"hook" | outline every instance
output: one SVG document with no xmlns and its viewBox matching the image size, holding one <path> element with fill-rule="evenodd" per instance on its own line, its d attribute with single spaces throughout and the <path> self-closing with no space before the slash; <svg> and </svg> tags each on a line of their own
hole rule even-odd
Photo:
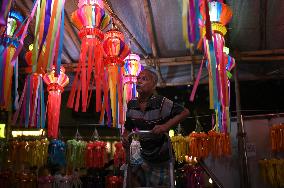
<svg viewBox="0 0 284 188">
<path fill-rule="evenodd" d="M 96 127 L 91 137 L 91 140 L 99 140 L 100 138 L 97 130 Z"/>
</svg>

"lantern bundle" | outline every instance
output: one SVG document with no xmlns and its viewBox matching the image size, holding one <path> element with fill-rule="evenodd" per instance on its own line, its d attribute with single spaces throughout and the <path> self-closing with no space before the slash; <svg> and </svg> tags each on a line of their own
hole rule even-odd
<svg viewBox="0 0 284 188">
<path fill-rule="evenodd" d="M 179 135 L 171 137 L 172 146 L 175 152 L 175 157 L 178 162 L 183 162 L 185 159 L 185 155 L 188 155 L 188 146 L 186 140 L 186 138 L 181 135 Z"/>
<path fill-rule="evenodd" d="M 19 118 L 19 120 L 18 124 L 27 128 L 31 127 L 32 128 L 45 128 L 45 113 L 44 94 L 43 83 L 41 75 L 34 73 L 35 74 L 28 75 L 26 78 L 24 86 L 21 97 L 19 103 L 19 107 L 13 117 L 13 121 L 12 124 L 16 126 L 18 118 Z"/>
<path fill-rule="evenodd" d="M 126 162 L 126 155 L 125 151 L 121 142 L 117 142 L 115 145 L 114 161 L 114 166 L 118 168 L 123 164 Z"/>
<path fill-rule="evenodd" d="M 105 34 L 105 38 L 103 46 L 106 56 L 104 61 L 107 71 L 108 84 L 105 84 L 104 89 L 105 101 L 105 105 L 107 108 L 107 112 L 111 111 L 110 110 L 108 104 L 107 106 L 108 101 L 106 99 L 110 98 L 111 105 L 112 121 L 113 127 L 116 125 L 123 124 L 124 121 L 123 116 L 123 103 L 122 99 L 123 85 L 122 86 L 123 80 L 123 70 L 124 60 L 128 55 L 130 51 L 129 47 L 125 44 L 124 40 L 124 36 L 122 32 L 121 32 L 116 29 L 111 29 Z M 108 118 L 108 124 L 110 124 L 110 120 Z M 108 97 L 108 92 L 111 97 Z"/>
<path fill-rule="evenodd" d="M 187 139 L 189 146 L 189 156 L 197 157 L 198 158 L 207 157 L 209 154 L 215 157 L 227 156 L 231 154 L 231 146 L 230 135 L 227 133 L 222 133 L 212 130 L 207 133 L 207 134 L 203 132 L 192 132 L 187 138 Z"/>
<path fill-rule="evenodd" d="M 66 159 L 65 155 L 66 151 L 66 144 L 62 140 L 58 140 L 55 139 L 51 140 L 49 145 L 48 148 L 48 164 L 51 165 L 59 165 L 60 167 L 64 167 L 66 164 Z"/>
<path fill-rule="evenodd" d="M 209 150 L 212 156 L 215 157 L 227 156 L 231 154 L 231 142 L 230 135 L 227 133 L 223 133 L 217 132 L 213 130 L 212 130 L 208 132 L 209 146 Z"/>
<path fill-rule="evenodd" d="M 47 87 L 48 93 L 47 111 L 48 119 L 48 136 L 52 138 L 57 138 L 58 136 L 58 131 L 59 119 L 61 103 L 61 93 L 63 92 L 63 88 L 69 83 L 69 79 L 67 75 L 65 73 L 64 74 L 65 70 L 62 66 L 61 69 L 59 76 L 55 76 L 55 72 L 54 68 L 51 72 L 45 74 L 43 78 L 44 82 L 49 86 Z"/>
<path fill-rule="evenodd" d="M 71 169 L 78 168 L 78 169 L 86 167 L 85 166 L 85 156 L 87 143 L 84 141 L 79 140 L 79 141 L 78 141 L 74 139 L 67 141 L 67 167 Z"/>
<path fill-rule="evenodd" d="M 101 141 L 97 141 L 93 142 L 89 142 L 87 145 L 86 152 L 86 167 L 91 168 L 101 168 L 103 167 L 105 163 L 106 151 L 106 143 Z"/>
<path fill-rule="evenodd" d="M 273 186 L 274 187 L 283 187 L 284 185 L 284 160 L 282 159 L 272 159 L 268 160 L 264 159 L 266 160 L 260 160 L 259 163 L 260 169 L 260 173 L 265 182 L 266 182 Z"/>
<path fill-rule="evenodd" d="M 104 11 L 103 6 L 102 0 L 80 0 L 78 4 L 78 9 L 72 13 L 71 20 L 75 26 L 79 31 L 79 36 L 82 41 L 81 45 L 81 49 L 77 72 L 74 80 L 72 86 L 67 105 L 67 107 L 76 109 L 74 110 L 78 112 L 80 100 L 81 99 L 82 112 L 86 112 L 87 107 L 92 93 L 89 94 L 90 85 L 94 85 L 95 81 L 96 91 L 96 111 L 101 111 L 101 88 L 102 80 L 104 80 L 104 67 L 102 63 L 103 51 L 102 44 L 104 37 L 104 33 L 101 31 L 106 28 L 110 21 L 109 15 Z M 75 95 L 76 97 L 76 103 L 74 106 Z"/>
<path fill-rule="evenodd" d="M 45 165 L 47 160 L 48 154 L 48 148 L 49 142 L 46 138 L 41 140 L 29 141 L 17 141 L 17 140 L 10 142 L 9 147 L 9 160 L 15 165 L 19 165 L 24 163 L 28 163 L 32 166 L 41 166 Z"/>
<path fill-rule="evenodd" d="M 191 156 L 199 158 L 204 158 L 208 156 L 209 154 L 209 146 L 207 134 L 203 132 L 197 132 L 193 131 L 187 138 L 189 145 L 189 156 Z"/>
<path fill-rule="evenodd" d="M 11 110 L 11 100 L 12 102 L 11 95 L 12 97 L 11 91 L 13 90 L 12 85 L 12 79 L 14 71 L 15 71 L 15 89 L 14 87 L 15 96 L 17 96 L 17 85 L 18 77 L 17 79 L 18 73 L 18 66 L 17 59 L 15 64 L 11 63 L 13 57 L 19 44 L 18 38 L 22 35 L 23 31 L 21 27 L 22 23 L 23 23 L 24 19 L 20 13 L 14 11 L 10 11 L 8 19 L 8 22 L 6 26 L 6 32 L 3 36 L 3 38 L 0 38 L 0 72 L 0 108 L 2 108 L 6 110 Z"/>
<path fill-rule="evenodd" d="M 273 152 L 277 152 L 284 151 L 284 125 L 280 124 L 278 125 L 273 125 L 270 129 L 270 136 L 271 144 L 271 148 Z"/>
</svg>

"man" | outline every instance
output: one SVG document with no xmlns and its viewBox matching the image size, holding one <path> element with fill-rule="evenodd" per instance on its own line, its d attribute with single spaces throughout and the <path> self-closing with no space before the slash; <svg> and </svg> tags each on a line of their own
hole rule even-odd
<svg viewBox="0 0 284 188">
<path fill-rule="evenodd" d="M 162 96 L 156 95 L 154 94 L 158 79 L 156 73 L 148 69 L 144 69 L 137 77 L 137 92 L 139 93 L 138 98 L 132 99 L 128 104 L 127 114 L 126 115 L 125 130 L 123 134 L 122 140 L 125 147 L 129 148 L 129 143 L 127 139 L 128 135 L 133 129 L 144 130 L 150 130 L 154 134 L 147 135 L 145 134 L 140 136 L 140 141 L 142 149 L 141 154 L 144 161 L 142 165 L 133 167 L 131 174 L 132 187 L 149 186 L 155 187 L 160 186 L 169 186 L 168 165 L 168 160 L 170 159 L 166 137 L 163 133 L 167 133 L 171 128 L 179 123 L 189 115 L 189 111 L 183 107 Z"/>
</svg>

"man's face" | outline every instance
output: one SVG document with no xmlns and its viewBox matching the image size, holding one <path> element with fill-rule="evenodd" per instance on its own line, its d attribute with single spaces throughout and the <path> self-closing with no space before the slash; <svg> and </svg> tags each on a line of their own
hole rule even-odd
<svg viewBox="0 0 284 188">
<path fill-rule="evenodd" d="M 141 93 L 145 93 L 146 94 L 151 93 L 153 92 L 155 88 L 155 84 L 153 78 L 153 77 L 149 71 L 144 70 L 142 71 L 141 71 L 137 77 L 137 92 L 141 94 Z"/>
</svg>

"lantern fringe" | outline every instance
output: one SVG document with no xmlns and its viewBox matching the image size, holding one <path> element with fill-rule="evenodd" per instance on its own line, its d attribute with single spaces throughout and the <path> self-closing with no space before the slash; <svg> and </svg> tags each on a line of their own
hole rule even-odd
<svg viewBox="0 0 284 188">
<path fill-rule="evenodd" d="M 32 74 L 34 75 L 28 75 L 26 78 L 24 87 L 20 100 L 18 109 L 13 116 L 13 118 L 12 125 L 16 125 L 19 115 L 20 115 L 19 125 L 28 128 L 28 127 L 45 128 L 45 110 L 44 97 L 43 82 L 41 76 L 36 74 Z"/>
<path fill-rule="evenodd" d="M 3 110 L 11 111 L 12 109 L 11 102 L 12 104 L 12 97 L 11 99 L 12 93 L 11 95 L 12 87 L 12 83 L 13 71 L 14 67 L 11 63 L 11 61 L 16 49 L 12 46 L 10 46 L 6 48 L 4 46 L 0 45 L 0 109 L 5 109 Z M 15 66 L 17 66 L 16 63 Z"/>
<path fill-rule="evenodd" d="M 67 106 L 69 108 L 74 108 L 75 112 L 79 110 L 79 102 L 81 99 L 82 107 L 82 112 L 86 112 L 88 106 L 87 105 L 91 97 L 91 91 L 89 92 L 90 85 L 95 79 L 96 87 L 96 110 L 97 112 L 101 110 L 101 86 L 102 78 L 104 77 L 104 73 L 102 63 L 102 56 L 103 58 L 102 50 L 102 46 L 99 40 L 95 38 L 90 39 L 86 38 L 83 38 L 81 47 L 81 51 L 79 63 L 75 78 L 73 82 L 70 94 L 68 99 Z M 86 71 L 86 61 L 88 64 L 88 68 Z M 74 100 L 76 100 L 76 103 L 74 107 Z M 95 67 L 95 72 L 94 70 Z M 77 95 L 76 93 L 77 90 Z"/>
<path fill-rule="evenodd" d="M 117 142 L 116 144 L 115 142 L 115 151 L 113 159 L 114 157 L 114 167 L 119 168 L 120 168 L 120 166 L 126 162 L 126 155 L 125 151 L 121 142 Z"/>
</svg>

